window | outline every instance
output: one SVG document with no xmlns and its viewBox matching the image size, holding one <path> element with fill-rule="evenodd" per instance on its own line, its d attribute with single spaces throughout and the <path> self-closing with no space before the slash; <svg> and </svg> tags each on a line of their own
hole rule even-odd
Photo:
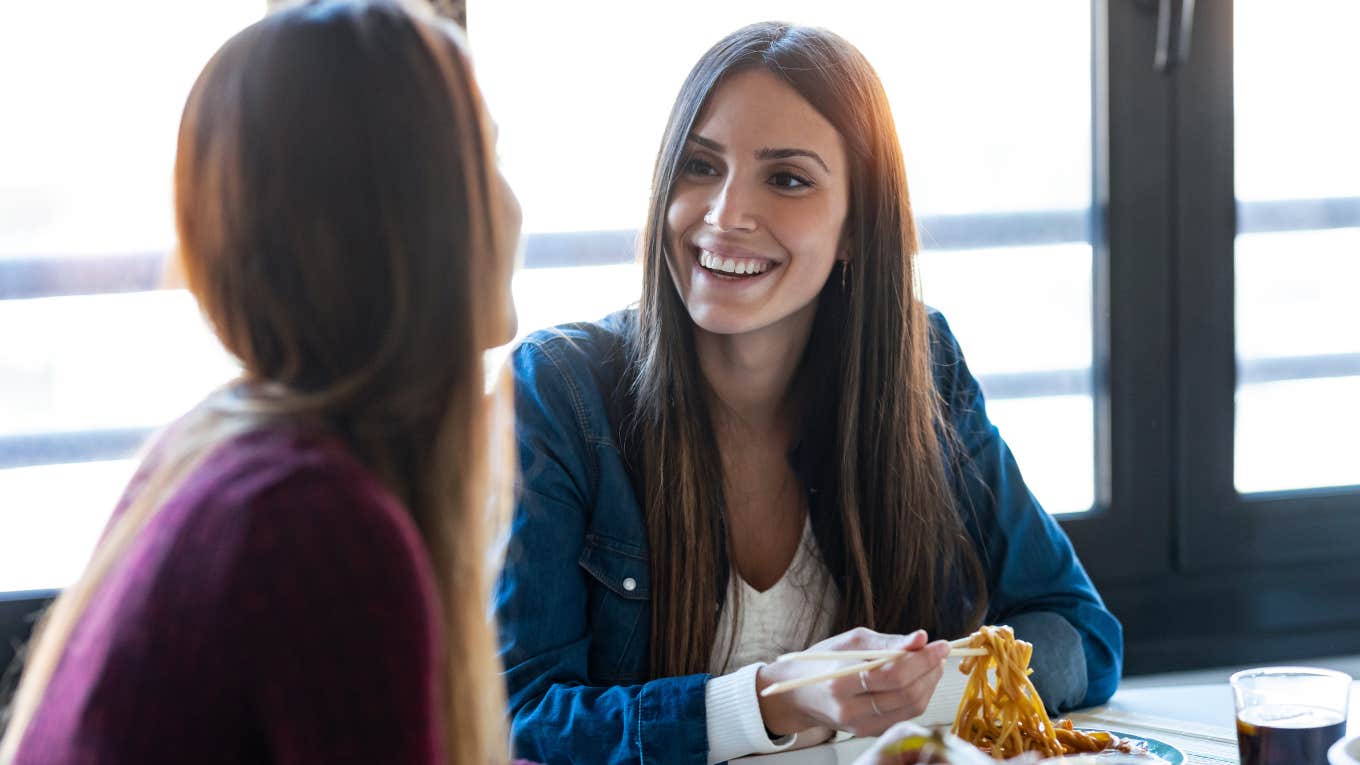
<svg viewBox="0 0 1360 765">
<path fill-rule="evenodd" d="M 1356 458 L 1352 434 L 1360 431 L 1360 304 L 1353 293 L 1360 282 L 1360 152 L 1354 140 L 1360 133 L 1360 100 L 1340 96 L 1360 71 L 1360 51 L 1352 43 L 1353 32 L 1360 27 L 1360 5 L 1332 0 L 1305 0 L 1293 3 L 1242 3 L 1234 17 L 1235 165 L 1238 225 L 1235 243 L 1237 356 L 1238 360 L 1235 485 L 1241 492 L 1269 492 L 1360 484 L 1360 459 Z"/>
<path fill-rule="evenodd" d="M 472 2 L 470 34 L 493 113 L 502 121 L 502 150 L 533 236 L 566 237 L 595 258 L 627 262 L 626 234 L 641 218 L 648 174 L 670 101 L 689 66 L 708 44 L 743 23 L 774 17 L 830 27 L 860 47 L 880 71 L 894 104 L 924 246 L 921 264 L 926 299 L 948 315 L 1038 498 L 1063 524 L 1126 630 L 1129 673 L 1360 650 L 1360 603 L 1321 592 L 1355 592 L 1354 541 L 1360 534 L 1360 489 L 1349 439 L 1360 413 L 1356 301 L 1350 298 L 1360 229 L 1355 100 L 1347 97 L 1357 61 L 1344 36 L 1357 24 L 1351 2 L 1093 0 L 1089 3 L 689 3 L 683 11 L 602 0 L 541 9 L 529 26 L 502 3 Z M 528 269 L 519 286 L 534 297 L 531 324 L 599 317 L 636 297 L 632 265 L 581 268 L 601 276 L 589 298 Z M 609 232 L 618 250 L 592 245 L 593 232 Z"/>
<path fill-rule="evenodd" d="M 989 412 L 1011 444 L 1037 497 L 1053 513 L 1081 513 L 1094 505 L 1095 471 L 1092 393 L 1091 96 L 1091 12 L 1085 4 L 1026 5 L 991 1 L 983 14 L 968 4 L 742 3 L 702 0 L 685 4 L 685 12 L 646 3 L 591 3 L 542 6 L 529 26 L 513 3 L 472 3 L 469 9 L 470 36 L 483 89 L 499 126 L 503 169 L 524 205 L 530 267 L 517 276 L 516 291 L 524 331 L 566 321 L 597 319 L 636 300 L 641 286 L 629 236 L 643 220 L 652 167 L 672 101 L 690 67 L 710 45 L 745 23 L 777 18 L 829 27 L 857 45 L 878 69 L 895 109 L 925 253 L 920 262 L 925 298 L 947 316 L 989 398 Z M 572 238 L 595 257 L 619 262 L 576 269 L 534 269 L 539 242 Z"/>
<path fill-rule="evenodd" d="M 194 77 L 225 38 L 264 13 L 261 0 L 190 4 L 169 0 L 139 0 L 112 4 L 14 3 L 0 8 L 0 67 L 7 119 L 0 147 L 0 593 L 63 587 L 79 573 L 135 463 L 133 455 L 147 434 L 177 416 L 233 374 L 234 365 L 206 329 L 191 298 L 182 290 L 159 290 L 160 263 L 173 245 L 171 172 L 179 115 Z"/>
</svg>

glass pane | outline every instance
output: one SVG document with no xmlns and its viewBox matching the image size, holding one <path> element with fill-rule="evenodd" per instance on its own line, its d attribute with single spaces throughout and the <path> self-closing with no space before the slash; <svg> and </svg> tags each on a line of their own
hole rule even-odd
<svg viewBox="0 0 1360 765">
<path fill-rule="evenodd" d="M 192 298 L 184 289 L 153 292 L 0 301 L 0 327 L 5 328 L 0 368 L 0 437 L 30 434 L 158 427 L 187 410 L 209 391 L 230 379 L 238 368 L 209 330 Z"/>
<path fill-rule="evenodd" d="M 73 581 L 83 569 L 117 500 L 136 467 L 135 460 L 121 460 L 35 466 L 0 471 L 0 556 L 0 592 L 62 588 Z"/>
<path fill-rule="evenodd" d="M 988 413 L 1015 454 L 1031 490 L 1051 514 L 1089 510 L 1094 501 L 1094 418 L 1090 376 L 1093 342 L 1091 327 L 1092 250 L 1088 243 L 1036 247 L 1016 247 L 979 250 L 925 251 L 919 262 L 927 301 L 945 315 L 965 352 L 971 371 L 979 377 L 988 399 Z"/>
<path fill-rule="evenodd" d="M 1354 30 L 1360 27 L 1360 5 L 1346 0 L 1253 1 L 1235 5 L 1235 84 L 1236 176 L 1239 232 L 1236 241 L 1236 327 L 1238 367 L 1235 484 L 1240 492 L 1261 492 L 1360 484 L 1360 462 L 1354 460 L 1350 434 L 1360 419 L 1360 304 L 1353 292 L 1360 280 L 1360 155 L 1354 140 L 1360 133 L 1360 101 L 1350 96 L 1360 64 L 1360 50 L 1353 45 Z"/>
<path fill-rule="evenodd" d="M 63 587 L 78 573 L 135 464 L 112 458 L 132 456 L 146 434 L 189 409 L 209 391 L 230 379 L 239 369 L 208 330 L 190 295 L 180 289 L 159 292 L 0 301 L 0 468 L 0 508 L 0 591 Z M 35 464 L 57 460 L 74 464 Z M 111 440 L 103 434 L 122 433 Z"/>
<path fill-rule="evenodd" d="M 181 110 L 192 83 L 210 56 L 227 38 L 265 12 L 265 0 L 220 0 L 210 3 L 152 0 L 104 3 L 81 0 L 75 3 L 0 3 L 0 98 L 5 116 L 0 159 L 0 294 L 13 298 L 0 300 L 0 591 L 64 587 L 79 573 L 135 463 L 130 458 L 146 433 L 172 419 L 233 374 L 235 366 L 209 333 L 187 293 L 172 291 L 26 299 L 23 289 L 34 273 L 17 267 L 24 262 L 69 263 L 71 280 L 98 291 L 89 273 L 123 279 L 111 256 L 162 255 L 172 248 L 171 171 Z"/>
<path fill-rule="evenodd" d="M 165 251 L 174 242 L 170 202 L 173 157 L 180 115 L 190 87 L 208 58 L 232 34 L 264 13 L 265 0 L 216 0 L 202 4 L 177 0 L 125 0 L 113 3 L 82 0 L 74 3 L 0 2 L 0 100 L 6 113 L 4 138 L 0 143 L 0 256 Z"/>
<path fill-rule="evenodd" d="M 500 130 L 502 165 L 523 204 L 526 232 L 634 230 L 642 221 L 654 157 L 672 101 L 689 68 L 708 46 L 745 23 L 774 18 L 829 27 L 859 47 L 877 68 L 893 104 L 926 253 L 920 262 L 926 300 L 944 312 L 989 395 L 991 414 L 1016 453 L 1032 489 L 1050 513 L 1088 510 L 1094 500 L 1093 419 L 1091 400 L 1091 249 L 1087 227 L 1091 190 L 1090 3 L 1037 4 L 1005 2 L 883 4 L 872 2 L 694 0 L 682 14 L 657 4 L 604 0 L 540 5 L 532 25 L 523 24 L 523 10 L 510 3 L 474 0 L 468 5 L 470 36 L 481 82 Z M 636 271 L 620 268 L 601 281 L 585 278 L 581 291 L 561 285 L 570 268 L 549 276 L 527 271 L 516 279 L 523 331 L 562 321 L 596 319 L 637 299 Z M 525 65 L 530 60 L 554 62 L 551 67 Z"/>
</svg>

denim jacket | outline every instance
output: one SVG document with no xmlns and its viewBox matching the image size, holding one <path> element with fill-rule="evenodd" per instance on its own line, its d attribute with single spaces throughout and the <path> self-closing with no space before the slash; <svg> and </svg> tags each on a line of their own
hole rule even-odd
<svg viewBox="0 0 1360 765">
<path fill-rule="evenodd" d="M 705 674 L 647 680 L 651 590 L 647 543 L 637 477 L 631 474 L 616 435 L 627 399 L 619 385 L 624 376 L 626 338 L 636 313 L 624 310 L 599 322 L 567 325 L 531 334 L 513 354 L 521 482 L 504 569 L 495 598 L 516 755 L 544 763 L 706 763 Z M 971 459 L 971 468 L 951 477 L 961 503 L 970 503 L 965 524 L 986 570 L 989 601 L 986 623 L 1009 623 L 1020 637 L 1034 643 L 1035 685 L 1051 708 L 1060 709 L 1101 704 L 1113 693 L 1121 673 L 1122 645 L 1121 625 L 1104 606 L 1063 532 L 1028 491 L 1009 449 L 985 414 L 983 398 L 942 315 L 930 312 L 934 381 L 946 403 L 946 414 Z"/>
</svg>

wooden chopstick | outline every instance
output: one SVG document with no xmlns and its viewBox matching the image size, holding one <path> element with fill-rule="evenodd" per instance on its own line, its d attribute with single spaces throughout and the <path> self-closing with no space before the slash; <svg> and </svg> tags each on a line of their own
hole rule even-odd
<svg viewBox="0 0 1360 765">
<path fill-rule="evenodd" d="M 766 697 L 778 694 L 824 681 L 875 669 L 887 664 L 894 658 L 901 656 L 900 652 L 895 652 L 893 656 L 887 657 L 852 665 L 828 672 L 776 683 L 769 686 L 762 691 L 760 695 Z"/>
<path fill-rule="evenodd" d="M 801 661 L 854 660 L 859 661 L 888 658 L 889 659 L 906 655 L 905 652 L 893 650 L 844 650 L 842 651 L 809 651 L 788 653 L 780 656 L 776 661 Z M 949 657 L 980 656 L 987 653 L 986 649 L 963 648 L 953 648 L 949 653 Z"/>
<path fill-rule="evenodd" d="M 862 660 L 886 658 L 902 655 L 904 652 L 897 650 L 879 650 L 807 651 L 787 653 L 780 656 L 776 661 L 795 660 Z M 966 648 L 971 641 L 971 635 L 950 641 L 950 656 L 974 656 L 986 654 L 984 649 L 972 649 Z"/>
<path fill-rule="evenodd" d="M 773 684 L 762 691 L 761 696 L 770 696 L 828 680 L 876 669 L 906 654 L 899 650 L 854 650 L 834 651 L 801 651 L 782 655 L 775 661 L 823 660 L 866 660 L 858 663 L 819 674 Z M 949 642 L 951 657 L 978 656 L 988 653 L 985 649 L 967 647 L 973 636 L 967 636 Z"/>
<path fill-rule="evenodd" d="M 875 669 L 885 665 L 894 659 L 904 656 L 905 652 L 897 650 L 847 650 L 843 651 L 809 651 L 789 653 L 780 656 L 776 661 L 821 660 L 869 660 L 823 673 L 781 682 L 769 686 L 761 692 L 761 696 L 770 696 L 828 680 Z M 987 654 L 986 649 L 961 647 L 967 644 L 968 638 L 950 642 L 951 649 L 949 656 L 978 656 Z"/>
</svg>

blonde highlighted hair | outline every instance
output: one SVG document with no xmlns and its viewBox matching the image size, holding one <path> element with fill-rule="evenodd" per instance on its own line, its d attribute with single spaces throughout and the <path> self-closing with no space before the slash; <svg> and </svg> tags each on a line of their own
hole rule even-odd
<svg viewBox="0 0 1360 765">
<path fill-rule="evenodd" d="M 211 397 L 162 437 L 124 511 L 113 520 L 83 574 L 52 605 L 34 635 L 0 749 L 0 763 L 10 763 L 39 706 L 73 628 L 140 533 L 180 485 L 217 446 L 254 428 L 284 423 L 320 428 L 338 437 L 406 507 L 420 532 L 437 578 L 445 651 L 439 687 L 444 747 L 453 763 L 503 762 L 508 758 L 504 695 L 487 604 L 494 573 L 488 552 L 508 513 L 513 458 L 507 378 L 489 398 L 481 351 L 507 333 L 503 294 L 489 286 L 508 283 L 512 243 L 498 241 L 497 177 L 484 109 L 458 29 L 418 6 L 390 0 L 318 0 L 284 8 L 234 36 L 209 62 L 193 87 L 182 117 L 175 170 L 175 209 L 179 243 L 177 266 L 224 346 L 240 360 L 244 375 L 227 392 Z"/>
</svg>

